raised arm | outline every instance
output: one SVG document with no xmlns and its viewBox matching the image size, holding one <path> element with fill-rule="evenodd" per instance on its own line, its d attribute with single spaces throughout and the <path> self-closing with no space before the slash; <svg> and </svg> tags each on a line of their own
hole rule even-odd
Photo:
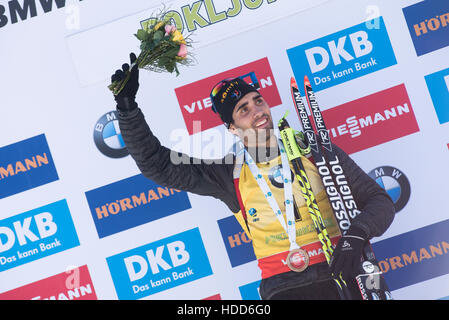
<svg viewBox="0 0 449 320">
<path fill-rule="evenodd" d="M 131 70 L 131 76 L 124 88 L 115 98 L 117 105 L 119 125 L 126 147 L 143 175 L 161 185 L 201 195 L 213 196 L 224 201 L 233 212 L 238 212 L 238 205 L 232 180 L 233 160 L 233 155 L 231 154 L 224 158 L 215 160 L 205 160 L 193 158 L 185 154 L 179 153 L 162 146 L 159 140 L 154 136 L 147 123 L 143 114 L 134 100 L 139 86 L 138 78 L 140 72 L 135 65 Z M 111 77 L 112 82 L 122 80 L 130 67 L 127 63 Z M 134 54 L 130 54 L 131 65 L 136 59 Z M 177 160 L 175 164 L 173 159 Z"/>
</svg>

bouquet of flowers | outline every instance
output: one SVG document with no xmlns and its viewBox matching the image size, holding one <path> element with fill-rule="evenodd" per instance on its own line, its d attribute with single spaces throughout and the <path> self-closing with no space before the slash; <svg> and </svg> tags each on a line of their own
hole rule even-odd
<svg viewBox="0 0 449 320">
<path fill-rule="evenodd" d="M 156 72 L 167 72 L 171 73 L 176 72 L 177 77 L 179 75 L 178 64 L 185 65 L 191 65 L 192 61 L 189 57 L 189 53 L 187 48 L 191 46 L 191 41 L 188 37 L 184 38 L 180 31 L 171 23 L 170 19 L 162 18 L 162 13 L 151 26 L 147 24 L 143 29 L 139 29 L 135 35 L 141 43 L 140 47 L 141 52 L 134 63 L 130 66 L 130 70 L 137 64 L 138 68 Z M 116 81 L 107 87 L 116 95 L 119 94 L 130 77 L 130 71 L 122 81 Z"/>
</svg>

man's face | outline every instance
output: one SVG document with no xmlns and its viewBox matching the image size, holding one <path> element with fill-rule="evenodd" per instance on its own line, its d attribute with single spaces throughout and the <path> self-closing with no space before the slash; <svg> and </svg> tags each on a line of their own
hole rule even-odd
<svg viewBox="0 0 449 320">
<path fill-rule="evenodd" d="M 235 107 L 232 116 L 234 122 L 230 124 L 229 131 L 238 136 L 248 145 L 252 145 L 260 143 L 265 143 L 273 135 L 273 124 L 270 107 L 262 96 L 257 92 L 250 92 L 240 99 Z"/>
</svg>

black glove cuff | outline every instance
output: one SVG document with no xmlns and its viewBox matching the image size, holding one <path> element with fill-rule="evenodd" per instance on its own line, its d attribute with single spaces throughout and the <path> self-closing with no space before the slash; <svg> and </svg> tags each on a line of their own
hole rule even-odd
<svg viewBox="0 0 449 320">
<path fill-rule="evenodd" d="M 116 98 L 117 106 L 116 105 L 117 109 L 121 114 L 127 114 L 136 109 L 137 109 L 138 106 L 134 98 L 128 97 L 118 97 Z"/>
<path fill-rule="evenodd" d="M 345 235 L 348 236 L 353 236 L 365 239 L 365 241 L 368 237 L 367 233 L 362 229 L 356 226 L 352 225 L 349 229 Z"/>
</svg>

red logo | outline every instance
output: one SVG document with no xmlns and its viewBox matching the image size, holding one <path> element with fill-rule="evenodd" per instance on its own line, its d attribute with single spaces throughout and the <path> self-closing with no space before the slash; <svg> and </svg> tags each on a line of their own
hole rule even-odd
<svg viewBox="0 0 449 320">
<path fill-rule="evenodd" d="M 90 276 L 87 266 L 86 265 L 81 267 L 75 268 L 33 283 L 0 294 L 0 300 L 96 300 L 97 298 Z"/>
<path fill-rule="evenodd" d="M 323 112 L 323 116 L 332 141 L 349 154 L 353 153 L 387 142 L 394 140 L 419 131 L 419 128 L 404 84 L 399 85 L 341 105 L 327 110 Z"/>
<path fill-rule="evenodd" d="M 215 127 L 223 123 L 218 115 L 211 110 L 212 102 L 210 98 L 210 93 L 213 87 L 220 81 L 227 78 L 240 77 L 257 88 L 269 105 L 272 107 L 282 104 L 273 75 L 267 58 L 261 59 L 233 69 L 215 75 L 175 89 L 175 91 L 187 129 L 190 135 Z M 196 124 L 194 127 L 194 123 L 199 121 L 201 125 Z"/>
</svg>

